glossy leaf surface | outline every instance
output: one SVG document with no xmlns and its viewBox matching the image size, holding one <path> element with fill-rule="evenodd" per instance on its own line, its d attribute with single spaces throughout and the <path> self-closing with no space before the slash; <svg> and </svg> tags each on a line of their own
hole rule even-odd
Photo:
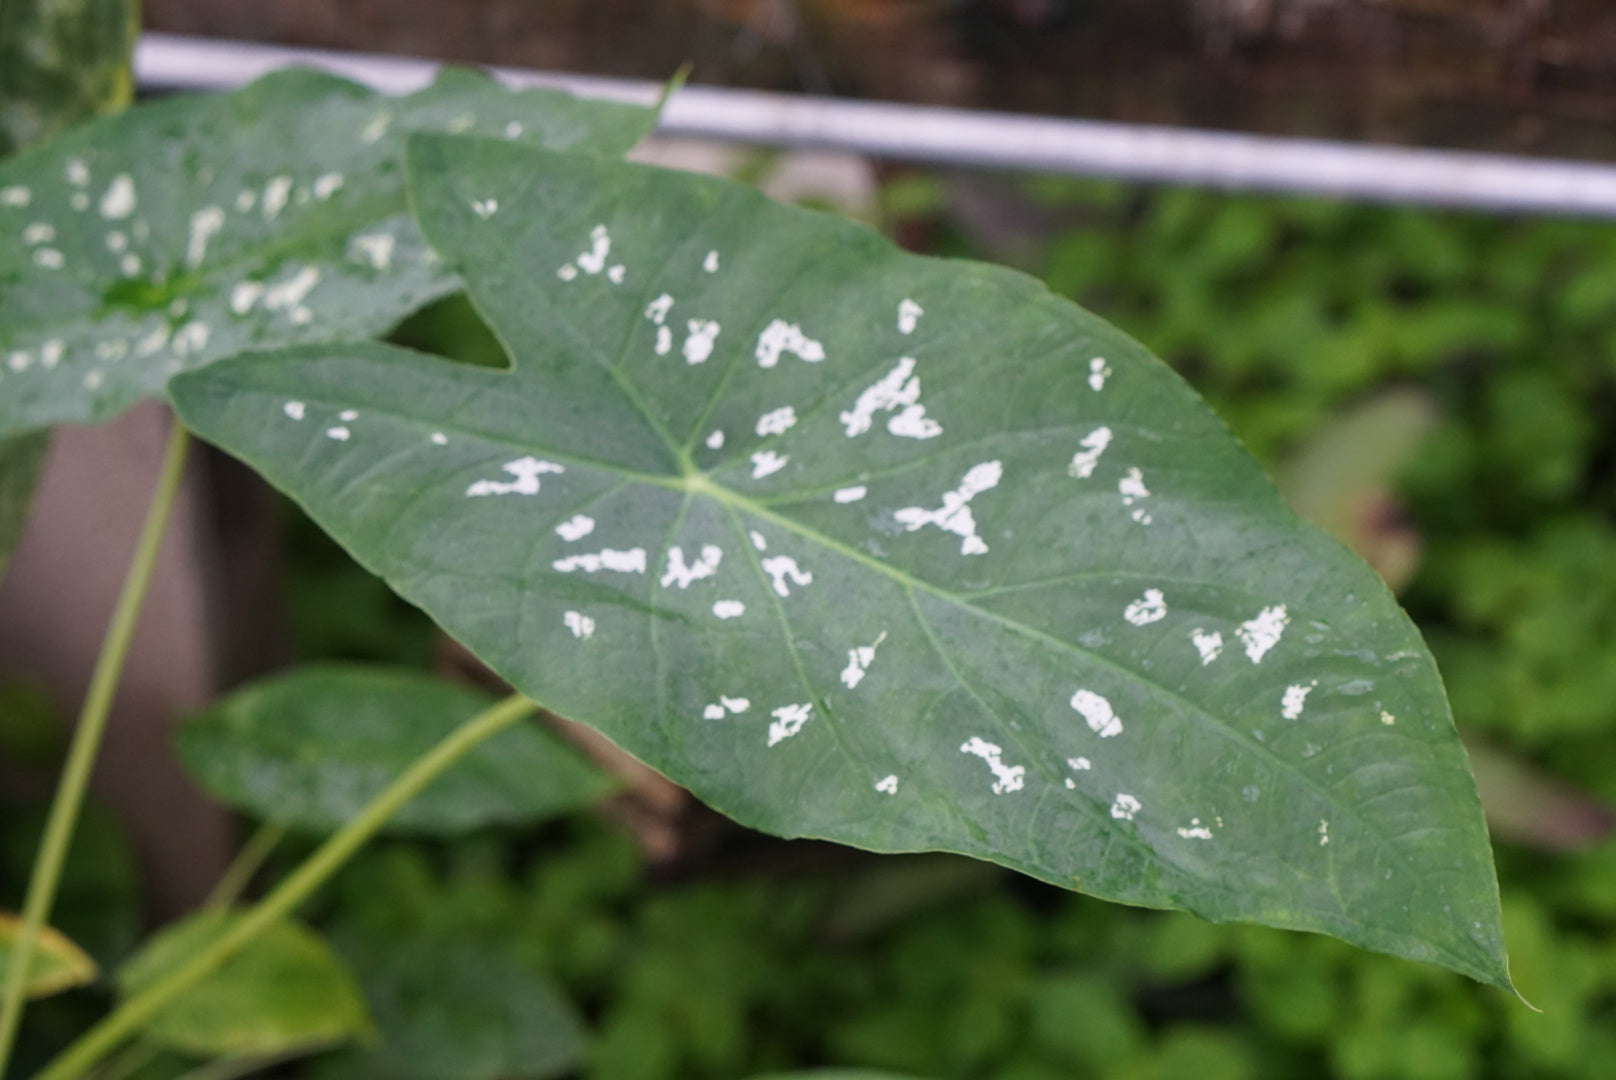
<svg viewBox="0 0 1616 1080">
<path fill-rule="evenodd" d="M 51 927 L 43 927 L 38 939 L 31 966 L 31 974 L 26 991 L 30 998 L 46 997 L 92 981 L 98 974 L 98 968 L 92 959 L 70 939 Z M 0 912 L 0 982 L 8 976 L 16 940 L 20 932 L 21 920 L 13 914 Z"/>
<path fill-rule="evenodd" d="M 199 1056 L 257 1056 L 319 1049 L 370 1031 L 368 1014 L 352 974 L 324 941 L 298 922 L 283 922 L 272 927 L 212 975 L 162 1008 L 143 1026 L 143 1037 L 161 1048 Z M 119 987 L 124 998 L 132 997 L 189 961 L 232 927 L 239 913 L 204 910 L 155 934 L 119 972 Z"/>
<path fill-rule="evenodd" d="M 479 74 L 449 69 L 427 90 L 396 101 L 327 74 L 288 69 L 226 96 L 173 98 L 88 125 L 0 165 L 0 436 L 58 422 L 103 420 L 162 388 L 171 375 L 247 348 L 320 340 L 365 338 L 383 331 L 426 301 L 457 288 L 455 279 L 425 245 L 407 213 L 401 152 L 408 131 L 470 130 L 559 147 L 618 153 L 633 145 L 649 127 L 652 114 L 641 108 L 580 101 L 553 91 L 509 91 Z"/>
<path fill-rule="evenodd" d="M 475 370 L 380 346 L 302 350 L 229 362 L 175 384 L 185 420 L 290 492 L 343 544 L 526 693 L 589 724 L 738 820 L 782 835 L 825 837 L 881 851 L 940 849 L 978 856 L 1105 898 L 1315 931 L 1507 985 L 1496 886 L 1476 791 L 1433 664 L 1415 629 L 1367 566 L 1285 508 L 1271 484 L 1188 387 L 1131 339 L 1020 275 L 994 267 L 909 256 L 849 222 L 775 205 L 736 184 L 465 139 L 423 138 L 412 143 L 412 194 L 426 234 L 456 268 L 515 360 L 511 373 Z"/>
<path fill-rule="evenodd" d="M 315 831 L 333 831 L 354 817 L 416 759 L 459 726 L 494 703 L 487 696 L 414 671 L 347 665 L 316 665 L 264 680 L 231 694 L 181 728 L 178 747 L 191 773 L 214 795 L 234 808 L 275 823 Z M 476 747 L 393 817 L 385 828 L 398 832 L 449 834 L 492 824 L 525 824 L 591 804 L 612 791 L 612 784 L 564 740 L 534 723 L 520 724 Z"/>
</svg>

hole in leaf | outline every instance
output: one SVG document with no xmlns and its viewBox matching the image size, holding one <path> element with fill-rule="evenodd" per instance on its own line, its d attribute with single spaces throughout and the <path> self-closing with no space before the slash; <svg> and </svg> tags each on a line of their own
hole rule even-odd
<svg viewBox="0 0 1616 1080">
<path fill-rule="evenodd" d="M 393 343 L 469 366 L 509 371 L 513 365 L 504 347 L 480 316 L 464 293 L 457 293 L 430 304 L 404 319 L 393 331 L 388 339 Z"/>
</svg>

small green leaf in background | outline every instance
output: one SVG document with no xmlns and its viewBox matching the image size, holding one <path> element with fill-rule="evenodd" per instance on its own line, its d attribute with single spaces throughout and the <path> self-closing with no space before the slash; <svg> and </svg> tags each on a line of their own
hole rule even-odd
<svg viewBox="0 0 1616 1080">
<path fill-rule="evenodd" d="M 355 816 L 409 765 L 457 727 L 493 703 L 488 696 L 415 671 L 354 665 L 312 665 L 254 683 L 225 697 L 181 728 L 178 741 L 183 760 L 205 789 L 234 808 L 278 824 L 320 832 L 335 830 Z M 491 824 L 526 824 L 591 804 L 612 791 L 612 783 L 566 741 L 531 722 L 511 728 L 472 750 L 393 818 L 386 828 L 396 832 L 452 834 Z"/>
<path fill-rule="evenodd" d="M 48 435 L 41 433 L 0 440 L 0 580 L 4 579 L 10 556 L 22 534 L 48 446 Z"/>
<path fill-rule="evenodd" d="M 1371 569 L 1287 508 L 1267 478 L 1190 388 L 1134 341 L 1022 275 L 991 266 L 910 256 L 856 224 L 780 205 L 729 182 L 466 138 L 418 137 L 410 145 L 412 200 L 424 229 L 511 353 L 514 369 L 492 372 L 376 345 L 307 348 L 231 361 L 175 381 L 173 399 L 187 423 L 289 492 L 347 549 L 525 693 L 606 736 L 740 822 L 783 835 L 828 838 L 879 851 L 942 850 L 972 855 L 1105 898 L 1324 933 L 1508 986 L 1498 896 L 1481 808 L 1435 667 L 1415 628 Z"/>
<path fill-rule="evenodd" d="M 647 109 L 575 99 L 553 90 L 511 91 L 476 73 L 450 69 L 428 90 L 393 100 L 345 80 L 305 70 L 280 71 L 230 95 L 180 98 L 145 105 L 76 130 L 0 165 L 0 360 L 0 436 L 57 423 L 107 420 L 143 396 L 159 392 L 172 374 L 251 347 L 373 336 L 424 303 L 456 289 L 455 279 L 424 244 L 407 213 L 401 157 L 404 136 L 413 130 L 474 131 L 560 148 L 620 154 L 640 139 L 654 119 Z"/>
<path fill-rule="evenodd" d="M 1427 394 L 1404 388 L 1379 393 L 1324 424 L 1288 460 L 1277 476 L 1280 489 L 1295 512 L 1325 529 L 1374 567 L 1394 592 L 1400 591 L 1419 569 L 1420 536 L 1401 521 L 1393 493 L 1397 481 L 1436 424 L 1437 410 Z"/>
<path fill-rule="evenodd" d="M 130 0 L 5 0 L 0 5 L 0 158 L 23 146 L 50 137 L 87 117 L 123 108 L 133 96 L 128 62 L 139 30 L 137 5 Z"/>
<path fill-rule="evenodd" d="M 212 975 L 156 1013 L 144 1026 L 143 1037 L 161 1048 L 202 1057 L 257 1056 L 315 1050 L 368 1034 L 372 1030 L 364 1002 L 349 970 L 324 941 L 300 923 L 282 922 L 272 927 Z M 234 912 L 206 911 L 193 915 L 155 934 L 118 973 L 119 991 L 126 998 L 132 997 L 183 965 L 229 930 L 242 915 Z"/>
<path fill-rule="evenodd" d="M 376 1047 L 333 1059 L 329 1075 L 347 1080 L 363 1076 L 389 1080 L 539 1080 L 573 1072 L 584 1058 L 585 1038 L 575 1012 L 542 977 L 506 945 L 495 945 L 449 931 L 338 936 L 338 945 L 354 966 L 381 1035 Z"/>
<path fill-rule="evenodd" d="M 68 938 L 53 928 L 43 926 L 36 946 L 27 993 L 32 998 L 46 997 L 92 981 L 98 976 L 98 969 L 93 960 Z M 0 981 L 4 981 L 9 972 L 14 943 L 20 931 L 21 920 L 13 914 L 0 912 Z"/>
</svg>

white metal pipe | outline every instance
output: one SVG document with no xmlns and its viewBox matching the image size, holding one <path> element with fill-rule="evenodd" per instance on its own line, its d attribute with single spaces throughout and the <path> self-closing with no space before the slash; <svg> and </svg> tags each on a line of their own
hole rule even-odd
<svg viewBox="0 0 1616 1080">
<path fill-rule="evenodd" d="M 889 159 L 968 167 L 1008 169 L 1427 205 L 1616 218 L 1616 166 L 1465 152 L 1426 150 L 849 100 L 686 85 L 670 98 L 657 129 L 662 134 L 771 145 L 834 148 Z M 426 86 L 441 64 L 435 61 L 147 33 L 140 41 L 135 58 L 136 79 L 145 88 L 162 91 L 228 89 L 289 63 L 322 68 L 396 95 Z M 587 97 L 652 104 L 662 91 L 657 83 L 490 67 L 494 75 L 512 86 L 553 86 Z"/>
</svg>

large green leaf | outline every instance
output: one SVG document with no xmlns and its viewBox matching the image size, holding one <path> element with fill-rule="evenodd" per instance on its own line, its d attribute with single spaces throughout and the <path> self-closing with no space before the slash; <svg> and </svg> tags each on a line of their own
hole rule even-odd
<svg viewBox="0 0 1616 1080">
<path fill-rule="evenodd" d="M 412 142 L 412 194 L 426 234 L 455 266 L 515 360 L 514 372 L 476 370 L 377 345 L 295 350 L 222 364 L 174 385 L 184 419 L 290 492 L 348 548 L 525 692 L 604 733 L 738 820 L 788 836 L 818 836 L 885 851 L 940 849 L 975 855 L 1106 898 L 1322 932 L 1508 985 L 1496 887 L 1481 810 L 1435 667 L 1416 630 L 1366 565 L 1289 511 L 1257 467 L 1183 381 L 1124 335 L 1013 271 L 907 255 L 860 226 L 770 202 L 727 182 L 464 139 L 424 138 Z"/>
<path fill-rule="evenodd" d="M 41 433 L 0 440 L 0 581 L 4 578 L 10 555 L 23 530 L 48 446 L 48 436 Z"/>
<path fill-rule="evenodd" d="M 507 943 L 495 946 L 463 933 L 419 930 L 406 932 L 394 930 L 337 936 L 338 944 L 354 965 L 382 1038 L 369 1052 L 356 1051 L 332 1062 L 328 1075 L 350 1080 L 365 1076 L 388 1080 L 535 1080 L 574 1072 L 584 1056 L 584 1036 L 574 1009 Z"/>
<path fill-rule="evenodd" d="M 138 5 L 132 0 L 5 0 L 0 5 L 0 158 L 21 146 L 50 137 L 89 116 L 123 108 L 133 94 L 128 62 L 138 33 Z"/>
<path fill-rule="evenodd" d="M 458 286 L 424 243 L 407 213 L 401 150 L 406 132 L 424 130 L 473 130 L 556 147 L 621 152 L 638 140 L 653 120 L 647 109 L 577 100 L 553 91 L 509 91 L 481 75 L 449 69 L 430 89 L 396 101 L 332 76 L 294 69 L 274 74 L 229 96 L 174 98 L 91 124 L 0 165 L 0 436 L 62 421 L 101 421 L 163 386 L 170 375 L 250 347 L 372 336 L 424 302 Z"/>
<path fill-rule="evenodd" d="M 325 942 L 301 924 L 289 921 L 274 925 L 204 981 L 163 1007 L 142 1028 L 144 1038 L 159 1047 L 200 1056 L 258 1056 L 312 1050 L 338 1043 L 371 1030 L 368 1015 L 353 976 Z M 240 917 L 239 913 L 205 910 L 159 932 L 119 972 L 119 989 L 126 998 L 134 996 L 188 962 L 230 929 Z"/>
<path fill-rule="evenodd" d="M 487 696 L 410 670 L 319 664 L 259 682 L 229 695 L 181 728 L 178 747 L 190 771 L 211 793 L 235 808 L 281 824 L 317 831 L 335 830 L 353 818 L 400 773 L 447 734 L 492 703 Z M 486 825 L 530 822 L 593 803 L 611 791 L 611 783 L 568 744 L 545 729 L 530 724 L 511 728 L 473 750 L 405 807 L 387 825 L 392 831 L 455 833 Z"/>
</svg>

